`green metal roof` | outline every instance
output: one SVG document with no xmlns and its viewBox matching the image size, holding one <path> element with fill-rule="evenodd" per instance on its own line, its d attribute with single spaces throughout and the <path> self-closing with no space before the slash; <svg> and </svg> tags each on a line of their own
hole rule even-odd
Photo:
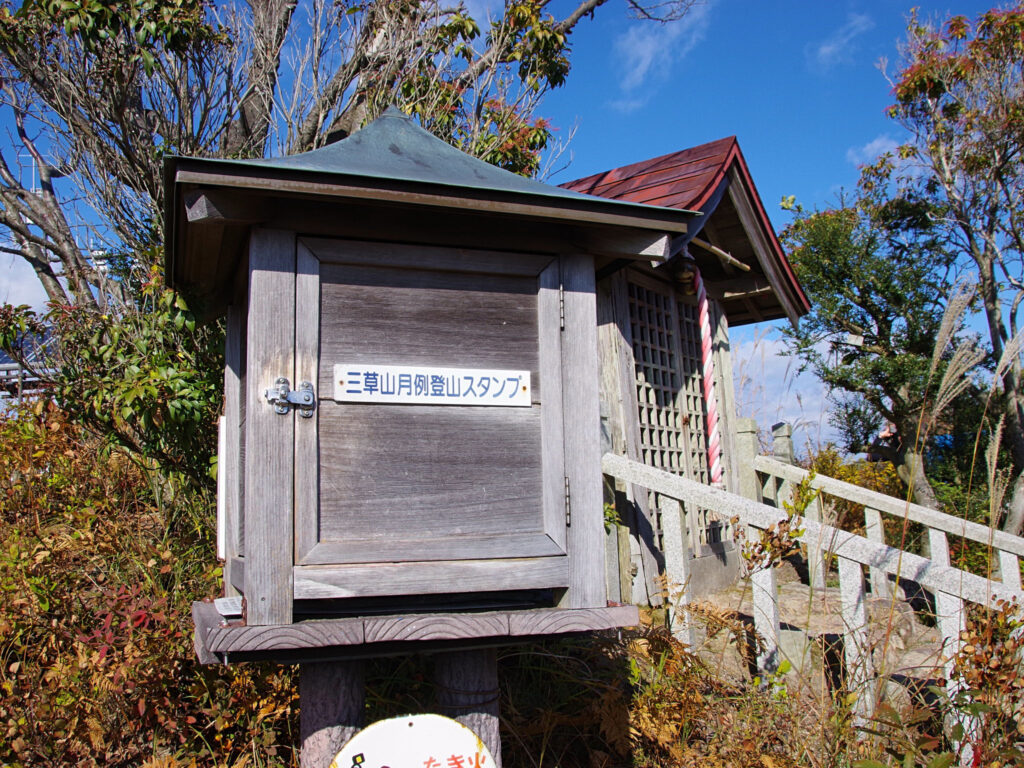
<svg viewBox="0 0 1024 768">
<path fill-rule="evenodd" d="M 556 187 L 503 170 L 465 153 L 424 130 L 411 118 L 392 106 L 380 117 L 346 138 L 321 148 L 295 155 L 268 159 L 236 160 L 202 159 L 201 164 L 227 172 L 261 169 L 359 177 L 387 182 L 422 183 L 477 192 L 483 191 L 543 198 L 572 205 L 588 204 L 623 213 L 668 213 L 668 209 L 623 201 L 613 201 Z M 185 158 L 168 158 L 171 164 Z"/>
</svg>

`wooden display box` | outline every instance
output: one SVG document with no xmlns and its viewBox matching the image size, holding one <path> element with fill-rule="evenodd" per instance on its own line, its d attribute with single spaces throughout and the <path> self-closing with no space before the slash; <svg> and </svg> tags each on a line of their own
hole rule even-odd
<svg viewBox="0 0 1024 768">
<path fill-rule="evenodd" d="M 614 260 L 663 258 L 671 236 L 685 230 L 685 213 L 589 198 L 516 177 L 467 157 L 427 135 L 406 117 L 390 113 L 346 140 L 302 156 L 275 161 L 221 161 L 174 158 L 167 165 L 168 278 L 211 316 L 226 314 L 225 399 L 219 470 L 219 548 L 225 563 L 226 593 L 244 596 L 243 621 L 222 622 L 202 607 L 195 614 L 204 634 L 217 630 L 226 655 L 225 628 L 252 633 L 254 627 L 335 622 L 320 646 L 365 644 L 364 616 L 481 616 L 499 610 L 503 620 L 462 620 L 459 636 L 496 637 L 530 634 L 514 617 L 532 610 L 585 610 L 578 620 L 546 620 L 572 631 L 633 623 L 635 611 L 606 608 L 600 461 L 595 272 Z M 263 634 L 264 651 L 290 647 L 282 634 Z"/>
</svg>

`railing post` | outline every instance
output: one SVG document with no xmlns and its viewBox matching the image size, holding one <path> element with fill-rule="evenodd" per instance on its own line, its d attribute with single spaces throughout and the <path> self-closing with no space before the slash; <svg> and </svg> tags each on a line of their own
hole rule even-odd
<svg viewBox="0 0 1024 768">
<path fill-rule="evenodd" d="M 839 555 L 838 565 L 844 634 L 843 639 L 847 689 L 857 697 L 853 707 L 855 724 L 862 724 L 871 714 L 874 704 L 869 698 L 868 681 L 872 678 L 871 651 L 867 644 L 867 615 L 865 603 L 865 589 L 862 565 L 858 562 Z"/>
<path fill-rule="evenodd" d="M 826 579 L 826 563 L 823 542 L 816 540 L 807 542 L 808 552 L 808 582 L 813 591 L 825 589 Z M 772 427 L 773 441 L 773 457 L 778 461 L 792 465 L 796 464 L 795 450 L 792 437 L 793 431 L 791 425 L 779 422 Z M 804 517 L 818 523 L 824 522 L 823 518 L 820 494 L 814 498 L 803 512 Z M 777 507 L 782 508 L 782 501 L 791 497 L 793 486 L 791 482 L 783 482 L 777 493 Z"/>
<path fill-rule="evenodd" d="M 773 672 L 779 667 L 779 655 L 780 622 L 776 573 L 775 569 L 769 567 L 754 572 L 751 576 L 754 628 L 762 643 L 762 649 L 757 658 L 757 667 L 762 672 Z M 759 450 L 756 421 L 748 418 L 737 419 L 736 449 L 740 491 L 742 495 L 757 502 L 761 501 L 761 485 L 753 465 Z M 758 528 L 747 526 L 747 540 L 752 541 L 759 539 Z"/>
<path fill-rule="evenodd" d="M 872 541 L 885 544 L 885 534 L 881 512 L 866 505 L 864 509 L 865 525 L 865 537 Z M 881 570 L 873 567 L 869 567 L 870 580 L 872 595 L 876 598 L 880 597 L 891 598 L 893 594 L 889 584 L 888 576 Z"/>
<path fill-rule="evenodd" d="M 783 422 L 773 425 L 772 430 L 773 441 L 772 446 L 773 457 L 778 461 L 792 465 L 796 463 L 795 450 L 792 437 L 793 431 L 791 425 Z"/>
<path fill-rule="evenodd" d="M 1022 585 L 1020 571 L 1019 558 L 1014 554 L 999 549 L 998 554 L 1000 574 L 1000 580 L 1006 586 L 1019 592 L 1022 591 Z"/>
<path fill-rule="evenodd" d="M 959 635 L 966 629 L 966 620 L 964 600 L 957 595 L 938 590 L 934 594 L 935 599 L 936 621 L 942 640 L 942 653 L 944 673 L 946 678 L 946 692 L 952 700 L 963 688 L 962 682 L 956 678 L 953 660 L 963 644 Z M 930 558 L 933 562 L 946 566 L 950 565 L 948 538 L 944 531 L 928 528 L 928 535 Z M 976 724 L 973 717 L 962 714 L 947 716 L 946 728 L 952 727 L 956 723 L 961 724 L 966 735 L 976 731 Z M 973 754 L 969 736 L 964 736 L 968 744 L 962 745 L 961 758 L 961 765 L 971 765 Z"/>
<path fill-rule="evenodd" d="M 688 607 L 691 601 L 691 590 L 688 551 L 683 522 L 682 508 L 678 500 L 659 494 L 659 507 L 663 536 L 663 552 L 668 593 L 667 605 L 669 610 L 670 626 L 673 636 L 682 643 L 692 648 L 696 647 L 692 624 L 688 612 Z"/>
</svg>

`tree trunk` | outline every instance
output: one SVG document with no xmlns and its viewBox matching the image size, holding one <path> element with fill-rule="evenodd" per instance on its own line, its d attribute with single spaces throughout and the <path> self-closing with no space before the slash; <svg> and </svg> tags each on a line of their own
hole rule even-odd
<svg viewBox="0 0 1024 768">
<path fill-rule="evenodd" d="M 1015 535 L 1021 535 L 1024 528 L 1024 473 L 1019 473 L 1012 487 L 1007 513 L 1001 527 L 1006 532 Z"/>
<path fill-rule="evenodd" d="M 933 488 L 924 473 L 924 467 L 923 456 L 916 451 L 900 451 L 897 466 L 897 473 L 910 490 L 912 495 L 912 501 L 916 504 L 938 510 L 939 504 Z"/>
</svg>

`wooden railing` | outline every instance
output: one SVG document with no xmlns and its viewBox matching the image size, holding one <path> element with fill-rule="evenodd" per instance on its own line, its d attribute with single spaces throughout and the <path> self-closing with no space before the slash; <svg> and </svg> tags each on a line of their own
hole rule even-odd
<svg viewBox="0 0 1024 768">
<path fill-rule="evenodd" d="M 939 543 L 947 534 L 981 533 L 934 511 L 921 508 L 912 513 L 936 531 L 931 559 L 887 545 L 884 541 L 854 534 L 804 516 L 800 524 L 799 541 L 807 546 L 809 553 L 828 553 L 837 563 L 848 687 L 858 692 L 858 714 L 866 715 L 872 699 L 865 687 L 873 675 L 867 634 L 865 567 L 880 577 L 913 581 L 935 594 L 939 630 L 943 638 L 943 655 L 948 658 L 956 650 L 964 623 L 964 600 L 988 606 L 996 600 L 1022 601 L 1019 581 L 998 582 L 950 566 L 947 545 L 944 558 Z M 673 631 L 683 642 L 694 642 L 685 609 L 690 599 L 687 548 L 684 536 L 684 508 L 711 510 L 726 519 L 735 519 L 753 532 L 769 529 L 788 519 L 787 513 L 775 506 L 701 484 L 617 455 L 605 454 L 602 465 L 605 474 L 648 489 L 658 494 L 664 541 L 663 550 L 667 580 L 683 589 L 671 618 Z M 775 568 L 763 568 L 752 573 L 754 627 L 762 642 L 757 665 L 768 672 L 779 665 L 779 612 Z M 765 476 L 791 483 L 799 481 L 799 471 L 775 460 L 756 458 L 743 467 L 750 476 L 755 468 Z M 1024 551 L 1016 537 L 995 536 L 985 528 L 985 541 L 997 540 L 1000 551 L 1016 556 Z M 894 506 L 872 497 L 871 508 L 897 515 Z M 847 490 L 827 482 L 829 494 Z M 825 486 L 825 477 L 817 481 Z"/>
</svg>

